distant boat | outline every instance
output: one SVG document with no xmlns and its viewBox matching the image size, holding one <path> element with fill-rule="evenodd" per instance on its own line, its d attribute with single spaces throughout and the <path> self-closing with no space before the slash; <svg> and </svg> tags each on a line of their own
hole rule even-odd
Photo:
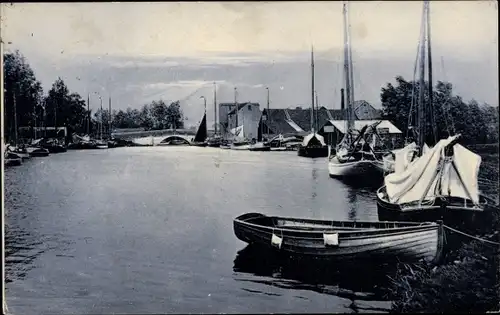
<svg viewBox="0 0 500 315">
<path fill-rule="evenodd" d="M 108 142 L 103 140 L 99 140 L 97 141 L 96 142 L 96 149 L 108 149 L 109 147 Z"/>
<path fill-rule="evenodd" d="M 318 134 L 313 132 L 313 133 L 307 135 L 304 139 L 302 143 L 298 148 L 298 155 L 304 157 L 317 158 L 324 157 L 328 157 L 328 153 L 329 151 L 328 147 L 324 141 L 324 138 Z"/>
<path fill-rule="evenodd" d="M 318 122 L 316 117 L 317 113 L 315 109 L 315 104 L 317 105 L 317 96 L 315 103 L 314 74 L 314 57 L 312 49 L 311 51 L 311 67 L 312 87 L 311 94 L 312 92 L 311 113 L 311 133 L 304 137 L 302 144 L 298 146 L 298 156 L 305 157 L 313 158 L 328 157 L 329 149 L 325 142 L 323 137 L 317 133 L 318 127 Z"/>
<path fill-rule="evenodd" d="M 248 149 L 250 151 L 271 151 L 271 147 L 262 142 L 256 142 L 258 143 L 250 144 L 250 145 Z"/>
<path fill-rule="evenodd" d="M 432 262 L 438 261 L 441 256 L 443 245 L 443 225 L 435 223 L 385 222 L 331 221 L 308 219 L 287 218 L 272 216 L 267 216 L 257 213 L 246 213 L 234 219 L 233 226 L 236 237 L 242 241 L 247 243 L 274 249 L 287 255 L 328 259 L 365 259 L 370 260 L 377 257 L 409 261 L 424 260 Z"/>
<path fill-rule="evenodd" d="M 4 164 L 6 167 L 13 166 L 18 166 L 22 164 L 22 158 L 17 154 L 6 150 L 4 154 Z"/>
<path fill-rule="evenodd" d="M 20 157 L 23 161 L 31 158 L 29 152 L 27 152 L 26 148 L 19 146 L 13 146 L 7 145 L 7 151 L 14 153 Z"/>
<path fill-rule="evenodd" d="M 191 144 L 193 146 L 195 146 L 206 147 L 207 145 L 206 141 L 207 137 L 207 128 L 206 115 L 206 111 L 203 116 L 202 120 L 198 128 L 195 136 Z"/>
<path fill-rule="evenodd" d="M 61 144 L 59 140 L 51 138 L 52 139 L 42 139 L 41 143 L 41 147 L 46 149 L 51 153 L 59 153 L 66 152 L 67 150 L 66 146 L 63 144 Z"/>
</svg>

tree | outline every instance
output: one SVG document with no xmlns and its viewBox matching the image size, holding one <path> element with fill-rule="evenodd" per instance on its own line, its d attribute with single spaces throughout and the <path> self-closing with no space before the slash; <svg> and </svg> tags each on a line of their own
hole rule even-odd
<svg viewBox="0 0 500 315">
<path fill-rule="evenodd" d="M 162 129 L 168 125 L 168 116 L 169 114 L 167 105 L 165 104 L 163 100 L 159 100 L 161 101 L 153 101 L 151 105 L 150 106 L 150 112 L 154 122 L 154 126 L 158 129 Z"/>
<path fill-rule="evenodd" d="M 43 115 L 42 103 L 43 91 L 41 84 L 36 78 L 33 71 L 23 55 L 22 56 L 18 50 L 13 53 L 4 54 L 4 123 L 4 130 L 7 141 L 18 140 L 13 138 L 16 133 L 14 129 L 15 115 L 17 119 L 17 127 L 34 127 L 41 124 Z M 16 105 L 14 111 L 14 102 Z"/>
<path fill-rule="evenodd" d="M 434 127 L 431 122 L 430 115 L 432 109 L 434 117 L 437 140 L 456 134 L 461 133 L 464 143 L 492 143 L 498 140 L 498 125 L 494 125 L 498 120 L 498 111 L 486 104 L 479 106 L 477 102 L 473 100 L 467 104 L 463 101 L 461 97 L 453 94 L 453 87 L 451 83 L 438 81 L 432 93 L 433 97 L 432 107 L 425 110 L 426 114 L 424 121 L 426 125 L 426 143 L 433 145 L 434 141 L 432 136 Z M 412 108 L 412 89 L 415 96 L 419 96 L 419 82 L 407 82 L 399 75 L 396 79 L 396 86 L 389 83 L 381 90 L 382 114 L 383 118 L 391 121 L 406 135 L 409 125 L 417 127 L 416 113 L 418 106 L 417 99 Z M 430 94 L 427 81 L 424 87 L 424 103 L 428 104 Z"/>
<path fill-rule="evenodd" d="M 85 101 L 82 100 L 79 94 L 75 93 L 70 93 L 68 88 L 62 79 L 58 78 L 53 84 L 51 89 L 45 99 L 45 104 L 46 124 L 49 126 L 54 126 L 59 127 L 63 126 L 67 127 L 69 133 L 76 132 L 85 132 L 86 128 L 86 119 L 88 114 L 85 107 Z"/>
<path fill-rule="evenodd" d="M 141 108 L 140 115 L 140 126 L 147 130 L 148 130 L 154 127 L 154 122 L 152 117 L 151 112 L 150 106 L 146 104 Z"/>
<path fill-rule="evenodd" d="M 168 106 L 167 113 L 167 117 L 169 124 L 169 126 L 173 129 L 180 129 L 184 128 L 184 122 L 182 118 L 183 116 L 182 110 L 181 110 L 179 101 L 175 101 L 177 102 L 173 102 Z"/>
</svg>

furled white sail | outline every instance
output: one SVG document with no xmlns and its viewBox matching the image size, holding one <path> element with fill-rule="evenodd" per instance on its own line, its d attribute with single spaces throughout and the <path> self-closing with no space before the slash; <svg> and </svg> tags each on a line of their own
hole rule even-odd
<svg viewBox="0 0 500 315">
<path fill-rule="evenodd" d="M 316 133 L 311 133 L 304 137 L 303 143 L 302 144 L 303 146 L 307 146 L 311 140 L 315 137 L 320 143 L 323 147 L 324 146 L 326 145 L 324 139 L 324 137 Z"/>
<path fill-rule="evenodd" d="M 422 156 L 412 163 L 403 171 L 390 174 L 385 177 L 385 184 L 390 202 L 401 204 L 413 202 L 421 200 L 431 200 L 438 196 L 451 196 L 469 199 L 478 204 L 479 199 L 478 178 L 479 167 L 481 162 L 481 157 L 469 150 L 459 144 L 454 144 L 454 154 L 450 158 L 445 157 L 445 150 L 446 146 L 456 139 L 457 135 L 440 141 L 432 148 L 427 150 Z"/>
</svg>

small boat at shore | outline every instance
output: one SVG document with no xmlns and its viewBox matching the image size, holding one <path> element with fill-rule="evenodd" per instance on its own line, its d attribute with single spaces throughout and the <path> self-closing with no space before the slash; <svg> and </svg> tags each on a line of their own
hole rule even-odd
<svg viewBox="0 0 500 315">
<path fill-rule="evenodd" d="M 8 167 L 11 166 L 18 166 L 22 164 L 22 158 L 17 154 L 13 152 L 6 150 L 6 152 L 4 154 L 4 166 Z"/>
<path fill-rule="evenodd" d="M 386 222 L 329 221 L 268 216 L 258 213 L 247 213 L 235 218 L 233 224 L 234 232 L 237 238 L 246 243 L 275 249 L 286 254 L 327 259 L 371 259 L 376 257 L 409 261 L 423 260 L 436 263 L 440 258 L 443 246 L 443 227 L 441 223 Z"/>
<path fill-rule="evenodd" d="M 248 149 L 250 151 L 271 151 L 271 147 L 265 143 L 261 142 L 256 142 L 258 143 L 251 144 Z"/>
<path fill-rule="evenodd" d="M 19 146 L 12 146 L 8 145 L 7 147 L 7 151 L 15 154 L 20 157 L 23 161 L 31 158 L 29 152 L 27 152 L 26 148 Z"/>
</svg>

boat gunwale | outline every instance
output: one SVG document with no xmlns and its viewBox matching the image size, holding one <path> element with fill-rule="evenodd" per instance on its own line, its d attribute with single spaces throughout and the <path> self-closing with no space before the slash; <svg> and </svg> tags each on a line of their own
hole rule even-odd
<svg viewBox="0 0 500 315">
<path fill-rule="evenodd" d="M 367 239 L 374 239 L 409 234 L 427 232 L 435 230 L 439 231 L 439 225 L 424 225 L 415 227 L 410 230 L 394 229 L 381 229 L 371 230 L 365 229 L 350 231 L 329 231 L 339 235 L 339 238 L 344 241 Z M 309 240 L 323 240 L 323 234 L 328 234 L 326 230 L 322 231 L 302 231 L 292 230 L 292 232 L 304 234 L 312 234 L 318 237 L 311 237 L 291 235 L 286 235 L 286 238 Z M 246 224 L 240 224 L 250 230 L 262 233 L 274 234 L 274 230 L 278 230 L 282 232 L 289 232 L 281 228 L 273 228 L 268 226 L 249 224 L 246 221 Z M 358 232 L 363 234 L 357 236 Z M 283 233 L 279 234 L 284 237 Z M 382 233 L 384 232 L 390 232 L 388 233 Z"/>
<path fill-rule="evenodd" d="M 440 226 L 434 222 L 414 222 L 392 221 L 379 221 L 375 222 L 369 221 L 331 221 L 321 220 L 299 219 L 309 223 L 310 221 L 336 223 L 344 222 L 374 225 L 374 226 L 386 224 L 393 225 L 404 225 L 404 226 L 392 228 L 366 228 L 362 227 L 358 228 L 352 227 L 352 230 L 340 231 L 336 232 L 339 234 L 356 233 L 363 232 L 369 234 L 376 234 L 382 232 L 389 231 L 393 233 L 417 230 L 421 230 L 427 228 L 434 228 Z M 291 221 L 295 219 L 285 218 L 286 217 L 268 216 L 263 215 L 256 217 L 251 217 L 244 219 L 240 219 L 240 216 L 234 219 L 234 223 L 238 223 L 245 225 L 274 230 L 279 230 L 283 232 L 299 232 L 305 234 L 322 234 L 329 230 L 325 229 L 323 231 L 315 230 L 317 231 L 293 229 L 268 225 L 258 224 L 247 221 L 250 220 L 264 217 L 272 220 L 275 219 L 283 219 Z M 331 229 L 335 228 L 333 225 Z"/>
<path fill-rule="evenodd" d="M 443 207 L 440 205 L 429 205 L 423 204 L 419 205 L 417 200 L 412 202 L 403 204 L 395 203 L 390 201 L 386 198 L 387 194 L 382 192 L 382 189 L 386 188 L 385 184 L 382 187 L 378 188 L 376 192 L 377 200 L 377 204 L 386 208 L 390 207 L 394 209 L 388 209 L 388 210 L 400 212 L 404 213 L 405 212 L 422 211 L 429 210 L 440 209 Z M 495 205 L 493 199 L 483 194 L 479 194 L 479 200 L 484 202 L 480 202 L 479 207 L 473 204 L 470 206 L 464 205 L 460 206 L 451 204 L 447 204 L 446 207 L 447 210 L 467 211 L 476 212 L 484 212 L 486 208 L 490 206 L 494 207 Z M 425 200 L 425 202 L 434 202 L 441 198 L 459 198 L 467 202 L 472 203 L 471 199 L 453 196 L 438 195 L 429 200 Z M 413 205 L 405 206 L 407 204 L 411 204 Z M 383 198 L 379 195 L 383 194 Z"/>
</svg>

